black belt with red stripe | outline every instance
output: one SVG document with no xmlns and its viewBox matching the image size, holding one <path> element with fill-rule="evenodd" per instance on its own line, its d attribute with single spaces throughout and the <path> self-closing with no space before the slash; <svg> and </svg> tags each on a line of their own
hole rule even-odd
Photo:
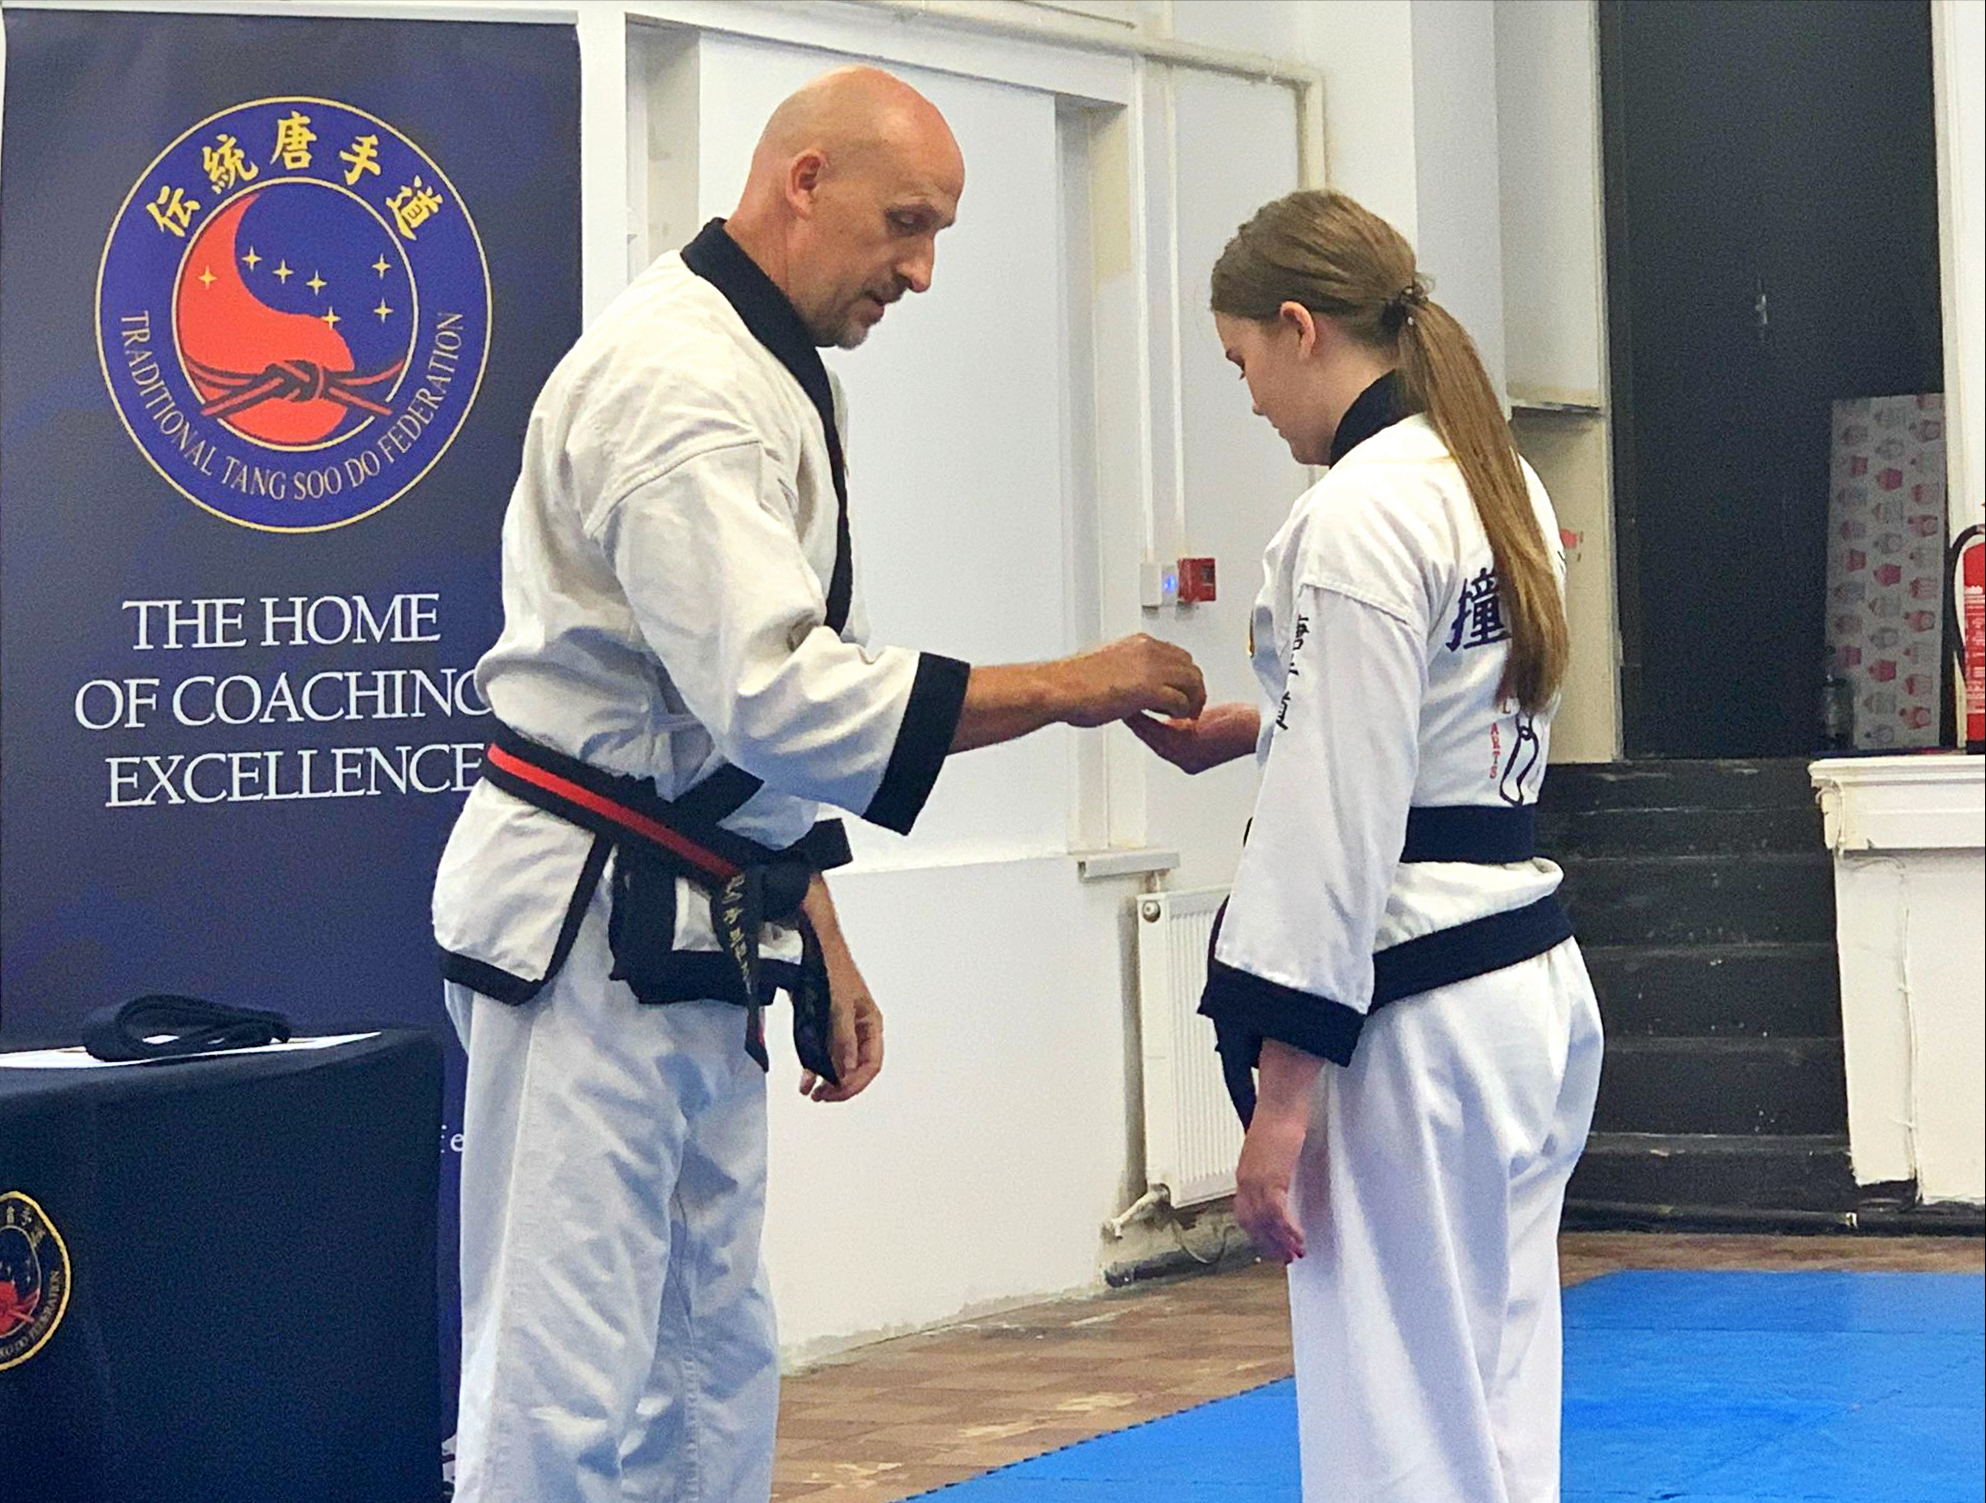
<svg viewBox="0 0 1986 1503">
<path fill-rule="evenodd" d="M 840 821 L 823 822 L 793 846 L 775 850 L 720 827 L 720 822 L 746 803 L 764 784 L 740 769 L 728 765 L 675 800 L 662 798 L 649 780 L 606 772 L 499 726 L 485 755 L 481 776 L 508 794 L 593 833 L 599 838 L 588 867 L 596 884 L 608 848 L 617 856 L 614 977 L 629 981 L 640 1001 L 689 1000 L 683 992 L 646 996 L 638 965 L 630 960 L 640 937 L 630 934 L 625 956 L 618 933 L 642 921 L 640 915 L 624 911 L 645 877 L 665 881 L 671 893 L 677 876 L 708 894 L 718 952 L 674 952 L 703 963 L 695 974 L 709 985 L 695 992 L 748 1010 L 746 1048 L 763 1067 L 767 1062 L 760 1012 L 782 988 L 793 998 L 795 1046 L 803 1066 L 838 1084 L 829 1046 L 831 1005 L 828 978 L 818 938 L 801 907 L 814 874 L 848 863 L 851 853 Z M 802 938 L 803 957 L 797 966 L 761 964 L 759 939 L 767 922 L 796 927 Z M 584 911 L 591 889 L 575 896 L 574 912 Z M 664 950 L 673 942 L 673 934 L 660 936 Z"/>
</svg>

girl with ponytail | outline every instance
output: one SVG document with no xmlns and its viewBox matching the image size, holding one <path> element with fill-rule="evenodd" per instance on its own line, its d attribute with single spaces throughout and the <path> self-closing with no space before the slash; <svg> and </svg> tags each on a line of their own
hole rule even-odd
<svg viewBox="0 0 1986 1503">
<path fill-rule="evenodd" d="M 1234 1213 L 1269 1258 L 1289 1265 L 1306 1503 L 1545 1503 L 1558 1497 L 1560 1350 L 1556 1240 L 1565 1188 L 1590 1126 L 1602 1048 L 1598 1009 L 1548 862 L 1536 858 L 1531 827 L 1568 648 L 1556 519 L 1544 490 L 1517 452 L 1468 333 L 1433 297 L 1404 238 L 1342 193 L 1305 191 L 1265 205 L 1232 238 L 1211 273 L 1214 326 L 1255 405 L 1303 464 L 1328 466 L 1269 545 L 1251 632 L 1262 705 L 1217 705 L 1192 722 L 1138 718 L 1131 727 L 1159 756 L 1192 773 L 1255 750 L 1262 768 L 1254 819 L 1216 936 L 1201 1012 L 1213 1019 L 1228 1083 L 1247 1126 Z"/>
</svg>

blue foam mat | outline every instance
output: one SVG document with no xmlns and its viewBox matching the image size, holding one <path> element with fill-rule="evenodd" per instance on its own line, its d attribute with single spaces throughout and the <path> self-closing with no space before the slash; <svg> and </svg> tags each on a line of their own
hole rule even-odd
<svg viewBox="0 0 1986 1503">
<path fill-rule="evenodd" d="M 1562 1503 L 1976 1503 L 1986 1495 L 1986 1278 L 1950 1274 L 1626 1272 L 1579 1284 L 1565 1294 L 1566 1396 Z M 1072 1446 L 926 1495 L 950 1503 L 1301 1503 L 1294 1384 L 1287 1380 Z"/>
</svg>

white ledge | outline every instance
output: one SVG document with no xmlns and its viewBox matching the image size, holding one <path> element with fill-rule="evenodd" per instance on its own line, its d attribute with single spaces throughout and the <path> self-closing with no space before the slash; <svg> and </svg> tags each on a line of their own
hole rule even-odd
<svg viewBox="0 0 1986 1503">
<path fill-rule="evenodd" d="M 1889 850 L 1986 850 L 1986 757 L 1951 752 L 1910 755 L 1825 759 L 1810 765 L 1810 777 L 1821 798 L 1827 846 L 1837 853 Z"/>
<path fill-rule="evenodd" d="M 1080 880 L 1091 881 L 1164 873 L 1177 869 L 1182 862 L 1177 850 L 1149 847 L 1127 848 L 1071 852 L 1077 862 Z"/>
</svg>

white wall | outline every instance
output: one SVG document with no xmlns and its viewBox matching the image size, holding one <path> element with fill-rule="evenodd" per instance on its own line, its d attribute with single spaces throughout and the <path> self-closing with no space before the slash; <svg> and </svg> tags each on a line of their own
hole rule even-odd
<svg viewBox="0 0 1986 1503">
<path fill-rule="evenodd" d="M 795 1358 L 1007 1303 L 1096 1285 L 1101 1223 L 1137 1193 L 1127 1185 L 1125 917 L 1121 886 L 1082 883 L 1066 856 L 837 874 L 834 886 L 847 934 L 886 1015 L 887 1064 L 876 1085 L 856 1103 L 826 1108 L 798 1098 L 788 1051 L 776 1040 L 766 1244 L 786 1351 Z"/>
<path fill-rule="evenodd" d="M 1586 0 L 1501 0 L 1494 6 L 1506 363 L 1515 437 L 1553 497 L 1567 547 L 1567 611 L 1573 652 L 1551 746 L 1553 762 L 1606 762 L 1620 756 L 1619 642 L 1606 382 L 1596 11 Z"/>
<path fill-rule="evenodd" d="M 1412 24 L 1417 210 L 1416 246 L 1421 269 L 1430 276 L 1437 297 L 1471 332 L 1495 391 L 1505 390 L 1505 348 L 1499 158 L 1495 77 L 1496 9 L 1493 5 L 1416 0 Z"/>
<path fill-rule="evenodd" d="M 1288 58 L 1314 67 L 1324 78 L 1327 181 L 1388 220 L 1415 244 L 1422 268 L 1437 281 L 1437 296 L 1461 319 L 1478 343 L 1494 381 L 1501 390 L 1504 344 L 1499 224 L 1493 5 L 1472 0 L 1176 0 L 1171 9 L 1172 35 L 1183 40 Z"/>
<path fill-rule="evenodd" d="M 1470 252 L 1496 243 L 1495 95 L 1492 67 L 1491 5 L 1473 0 L 1174 0 L 1170 31 L 1181 40 L 1262 53 L 1305 63 L 1324 77 L 1327 181 L 1388 220 L 1423 252 L 1423 266 L 1441 279 L 1440 293 L 1486 348 L 1501 348 L 1501 302 L 1486 280 L 1485 259 Z M 1459 200 L 1447 200 L 1426 179 L 1447 183 L 1472 170 L 1479 176 Z"/>
<path fill-rule="evenodd" d="M 1326 4 L 1299 2 L 1282 8 L 1299 11 L 1300 56 L 1322 70 L 1326 79 L 1327 160 L 1330 182 L 1385 218 L 1419 247 L 1421 197 L 1415 120 L 1421 112 L 1442 107 L 1438 97 L 1424 93 L 1415 71 L 1414 35 L 1419 15 L 1431 0 L 1335 0 Z"/>
<path fill-rule="evenodd" d="M 1602 300 L 1603 222 L 1600 203 L 1599 116 L 1595 8 L 1584 0 L 1499 0 L 1494 8 L 1501 195 L 1500 214 L 1508 383 L 1513 397 L 1601 407 L 1605 401 L 1604 350 L 1606 319 Z"/>
<path fill-rule="evenodd" d="M 1609 445 L 1605 416 L 1596 412 L 1540 410 L 1520 406 L 1512 411 L 1511 429 L 1520 452 L 1539 475 L 1555 505 L 1566 556 L 1566 605 L 1571 647 L 1560 707 L 1553 723 L 1550 753 L 1552 764 L 1612 762 L 1621 755 L 1619 692 L 1620 641 L 1618 632 Z"/>
<path fill-rule="evenodd" d="M 1095 1278 L 1098 1224 L 1120 1208 L 1127 1160 L 1120 891 L 1083 885 L 1069 856 L 1074 732 L 1057 730 L 953 761 L 909 841 L 856 825 L 857 866 L 834 881 L 851 941 L 887 1015 L 890 1062 L 881 1086 L 854 1106 L 824 1109 L 781 1092 L 775 1098 L 767 1248 L 789 1352 L 832 1347 L 854 1335 L 914 1327 L 995 1301 L 1079 1287 Z M 1055 96 L 1043 91 L 896 66 L 946 113 L 968 163 L 958 224 L 940 237 L 933 289 L 899 303 L 860 350 L 827 354 L 847 388 L 849 473 L 860 585 L 870 603 L 875 640 L 932 649 L 981 663 L 1041 660 L 1075 651 L 1064 518 L 1090 498 L 1066 493 L 1058 129 Z M 695 97 L 696 221 L 731 212 L 763 120 L 784 96 L 841 59 L 827 52 L 707 35 L 663 73 L 663 88 Z M 665 98 L 651 107 L 651 122 L 683 114 Z"/>
<path fill-rule="evenodd" d="M 1216 696 L 1253 697 L 1245 644 L 1261 551 L 1307 477 L 1256 417 L 1213 338 L 1205 278 L 1218 251 L 1243 217 L 1298 183 L 1296 98 L 1286 85 L 1162 66 L 1127 68 L 1121 105 L 892 63 L 948 114 L 968 162 L 959 223 L 940 238 L 934 290 L 900 304 L 861 350 L 829 354 L 850 395 L 850 471 L 861 577 L 879 639 L 947 651 L 979 663 L 1038 660 L 1142 628 L 1185 642 L 1201 658 Z M 1177 849 L 1175 886 L 1228 880 L 1254 793 L 1247 765 L 1188 782 L 1115 728 L 1083 738 L 1059 730 L 949 765 L 912 840 L 859 831 L 856 867 L 834 879 L 849 934 L 889 1019 L 890 1065 L 876 1093 L 836 1112 L 777 1097 L 767 1244 L 788 1351 L 801 1355 L 995 1303 L 1086 1286 L 1096 1279 L 1100 1224 L 1143 1190 L 1126 1062 L 1135 1045 L 1127 902 L 1136 881 L 1083 882 L 1068 850 L 1098 838 Z M 733 206 L 759 126 L 777 100 L 840 56 L 757 39 L 677 32 L 636 39 L 633 183 L 656 249 Z M 1219 601 L 1189 610 L 1143 613 L 1131 589 L 1139 557 L 1213 552 L 1224 570 Z M 824 1209 L 816 1185 L 839 1187 Z"/>
<path fill-rule="evenodd" d="M 1208 309 L 1208 272 L 1235 228 L 1261 204 L 1297 187 L 1297 162 L 1288 91 L 1274 85 L 1185 73 L 1176 79 L 1178 284 L 1176 305 L 1180 340 L 1174 367 L 1183 419 L 1177 476 L 1180 516 L 1161 530 L 1178 541 L 1165 555 L 1213 555 L 1219 564 L 1221 587 L 1216 602 L 1187 608 L 1154 623 L 1161 633 L 1189 649 L 1206 674 L 1210 699 L 1256 701 L 1261 695 L 1247 657 L 1249 618 L 1262 581 L 1261 555 L 1309 480 L 1272 429 L 1254 414 L 1244 386 L 1222 352 Z M 1150 839 L 1179 850 L 1183 863 L 1170 884 L 1179 888 L 1225 885 L 1232 876 L 1257 785 L 1254 762 L 1246 759 L 1191 779 L 1163 765 L 1149 771 Z"/>
<path fill-rule="evenodd" d="M 1171 9 L 1171 34 L 1181 40 L 1299 61 L 1318 70 L 1324 78 L 1326 176 L 1330 185 L 1348 193 L 1415 241 L 1419 208 L 1415 135 L 1414 16 L 1421 7 L 1408 0 L 1176 0 Z"/>
</svg>

